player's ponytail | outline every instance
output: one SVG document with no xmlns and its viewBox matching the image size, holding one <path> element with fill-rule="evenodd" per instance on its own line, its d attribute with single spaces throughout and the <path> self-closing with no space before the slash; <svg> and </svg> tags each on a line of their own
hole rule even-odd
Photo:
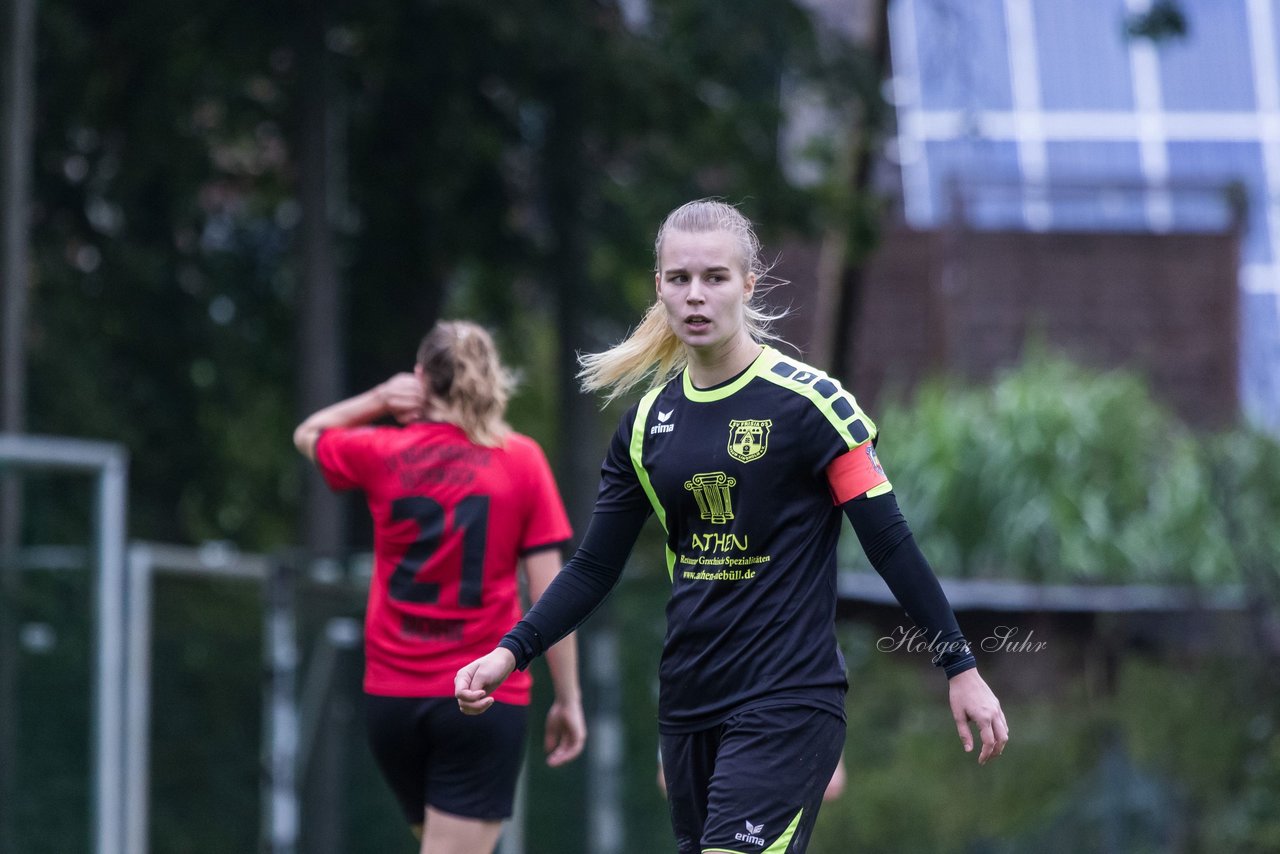
<svg viewBox="0 0 1280 854">
<path fill-rule="evenodd" d="M 662 302 L 654 302 L 646 312 L 640 324 L 621 342 L 605 352 L 579 355 L 580 370 L 578 376 L 584 391 L 607 390 L 606 403 L 624 394 L 653 374 L 653 385 L 657 385 L 684 368 L 687 358 L 683 347 L 668 323 Z"/>
<path fill-rule="evenodd" d="M 647 310 L 641 322 L 623 341 L 604 352 L 580 355 L 578 377 L 584 391 L 605 391 L 607 404 L 650 377 L 650 388 L 664 383 L 687 366 L 687 353 L 668 323 L 664 306 L 656 300 Z M 660 273 L 662 246 L 669 232 L 701 233 L 723 231 L 733 236 L 740 250 L 743 275 L 756 275 L 756 288 L 744 311 L 744 325 L 754 341 L 782 341 L 770 325 L 786 314 L 785 310 L 770 313 L 763 305 L 763 295 L 782 282 L 765 282 L 770 268 L 762 261 L 760 243 L 749 220 L 733 205 L 714 199 L 702 199 L 684 204 L 669 214 L 659 230 L 655 242 L 655 271 Z"/>
<path fill-rule="evenodd" d="M 505 420 L 505 411 L 514 382 L 512 376 L 501 364 L 496 346 L 488 332 L 476 324 L 465 321 L 440 321 L 424 338 L 418 350 L 417 361 L 422 368 L 431 396 L 440 400 L 455 414 L 456 422 L 474 443 L 492 447 L 501 445 L 510 429 Z"/>
</svg>

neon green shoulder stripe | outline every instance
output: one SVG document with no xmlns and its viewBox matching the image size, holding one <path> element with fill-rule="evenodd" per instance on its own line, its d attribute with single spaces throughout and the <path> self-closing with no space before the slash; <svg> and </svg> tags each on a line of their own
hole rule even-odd
<svg viewBox="0 0 1280 854">
<path fill-rule="evenodd" d="M 878 432 L 876 425 L 859 406 L 855 398 L 837 380 L 809 365 L 786 358 L 771 347 L 766 347 L 757 373 L 759 377 L 803 396 L 819 410 L 844 442 L 847 448 L 852 449 L 866 442 L 874 440 Z M 887 481 L 867 492 L 869 498 L 892 490 L 892 485 Z M 786 367 L 774 370 L 782 362 Z M 837 405 L 844 411 L 837 411 Z"/>
<path fill-rule="evenodd" d="M 639 403 L 631 434 L 629 450 L 631 461 L 639 482 L 651 504 L 664 532 L 668 532 L 665 510 L 654 492 L 650 478 L 643 464 L 643 450 L 644 432 L 648 414 L 661 390 L 661 387 L 651 390 L 643 396 Z M 673 579 L 675 560 L 675 555 L 668 544 L 666 551 L 666 558 L 669 577 Z"/>
<path fill-rule="evenodd" d="M 784 358 L 775 350 L 768 348 L 766 355 L 770 361 L 758 371 L 761 378 L 788 389 L 805 397 L 819 410 L 851 449 L 877 436 L 877 429 L 874 423 L 858 405 L 855 398 L 836 380 L 825 373 L 805 364 Z M 772 369 L 780 362 L 795 368 L 790 374 L 785 376 Z M 843 401 L 852 413 L 841 415 L 835 408 L 838 401 Z M 854 436 L 854 426 L 860 422 L 867 435 Z M 825 397 L 821 390 L 826 388 L 830 388 Z"/>
<path fill-rule="evenodd" d="M 639 402 L 632 430 L 629 451 L 632 464 L 641 485 L 665 531 L 667 527 L 664 510 L 654 491 L 648 473 L 643 464 L 643 448 L 644 432 L 648 414 L 662 388 L 651 389 Z"/>
</svg>

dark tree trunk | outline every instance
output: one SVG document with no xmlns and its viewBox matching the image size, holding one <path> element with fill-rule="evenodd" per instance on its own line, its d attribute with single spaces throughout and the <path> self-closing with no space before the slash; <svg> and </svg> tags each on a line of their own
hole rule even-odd
<svg viewBox="0 0 1280 854">
<path fill-rule="evenodd" d="M 864 273 L 867 256 L 866 248 L 855 244 L 853 223 L 840 223 L 834 239 L 840 241 L 838 256 L 841 260 L 836 280 L 831 334 L 824 339 L 830 341 L 829 368 L 837 374 L 851 380 L 853 369 L 854 338 L 861 308 Z M 865 216 L 866 206 L 856 202 L 868 196 L 875 157 L 876 130 L 864 108 L 850 132 L 850 147 L 849 192 L 855 201 L 851 208 L 855 216 Z M 874 68 L 881 77 L 889 72 L 888 0 L 876 0 L 877 9 L 874 19 L 874 30 L 870 39 Z"/>
<path fill-rule="evenodd" d="M 36 0 L 10 0 L 0 25 L 3 90 L 0 94 L 0 158 L 0 229 L 0 291 L 3 301 L 0 359 L 3 373 L 0 431 L 19 434 L 25 430 L 26 331 L 28 272 L 29 185 L 32 157 Z M 0 852 L 13 850 L 14 833 L 12 811 L 16 798 L 18 619 L 17 603 L 21 585 L 16 555 L 22 533 L 22 491 L 18 474 L 0 474 Z"/>
<path fill-rule="evenodd" d="M 300 252 L 302 279 L 299 331 L 299 403 L 303 416 L 340 399 L 344 389 L 343 370 L 345 350 L 344 325 L 340 322 L 342 290 L 333 244 L 331 203 L 334 195 L 331 111 L 326 39 L 328 2 L 314 0 L 298 5 L 302 19 L 299 61 L 301 92 L 301 114 L 299 124 L 299 195 L 301 207 Z M 343 550 L 346 533 L 343 502 L 326 487 L 317 471 L 308 470 L 302 524 L 303 548 L 312 557 L 337 557 Z"/>
</svg>

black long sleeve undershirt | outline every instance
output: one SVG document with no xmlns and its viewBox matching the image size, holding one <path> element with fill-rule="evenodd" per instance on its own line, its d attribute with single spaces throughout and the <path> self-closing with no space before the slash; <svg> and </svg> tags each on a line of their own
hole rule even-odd
<svg viewBox="0 0 1280 854">
<path fill-rule="evenodd" d="M 512 652 L 518 669 L 526 669 L 532 660 L 578 627 L 601 605 L 616 584 L 649 512 L 645 508 L 594 513 L 580 547 L 521 621 L 498 644 Z M 872 498 L 850 500 L 843 507 L 870 561 L 914 623 L 926 633 L 938 651 L 933 663 L 944 668 L 948 678 L 977 665 L 953 612 L 933 572 L 916 543 L 892 493 Z"/>
<path fill-rule="evenodd" d="M 976 666 L 976 660 L 960 629 L 952 609 L 934 573 L 917 545 L 893 493 L 889 492 L 876 497 L 848 501 L 843 506 L 867 557 L 916 626 L 924 632 L 936 651 L 933 661 L 935 665 L 943 667 L 948 678 Z"/>
<path fill-rule="evenodd" d="M 650 512 L 646 508 L 594 513 L 580 546 L 526 615 L 498 644 L 514 653 L 517 669 L 525 670 L 532 660 L 581 625 L 603 602 L 619 580 L 627 559 Z"/>
</svg>

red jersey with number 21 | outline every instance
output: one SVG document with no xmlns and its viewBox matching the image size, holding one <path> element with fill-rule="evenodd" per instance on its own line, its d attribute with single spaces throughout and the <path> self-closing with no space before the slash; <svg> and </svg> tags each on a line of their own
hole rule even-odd
<svg viewBox="0 0 1280 854">
<path fill-rule="evenodd" d="M 382 696 L 453 697 L 456 670 L 492 650 L 522 614 L 516 568 L 521 555 L 562 544 L 572 536 L 567 516 L 543 451 L 533 439 L 513 432 L 500 449 L 474 445 L 460 428 L 448 423 L 426 422 L 399 427 L 363 427 L 325 430 L 316 444 L 316 460 L 327 483 L 335 490 L 362 489 L 374 523 L 374 566 L 365 622 L 365 691 Z M 493 694 L 498 701 L 514 704 L 528 704 L 531 681 L 527 672 L 516 671 Z"/>
</svg>

